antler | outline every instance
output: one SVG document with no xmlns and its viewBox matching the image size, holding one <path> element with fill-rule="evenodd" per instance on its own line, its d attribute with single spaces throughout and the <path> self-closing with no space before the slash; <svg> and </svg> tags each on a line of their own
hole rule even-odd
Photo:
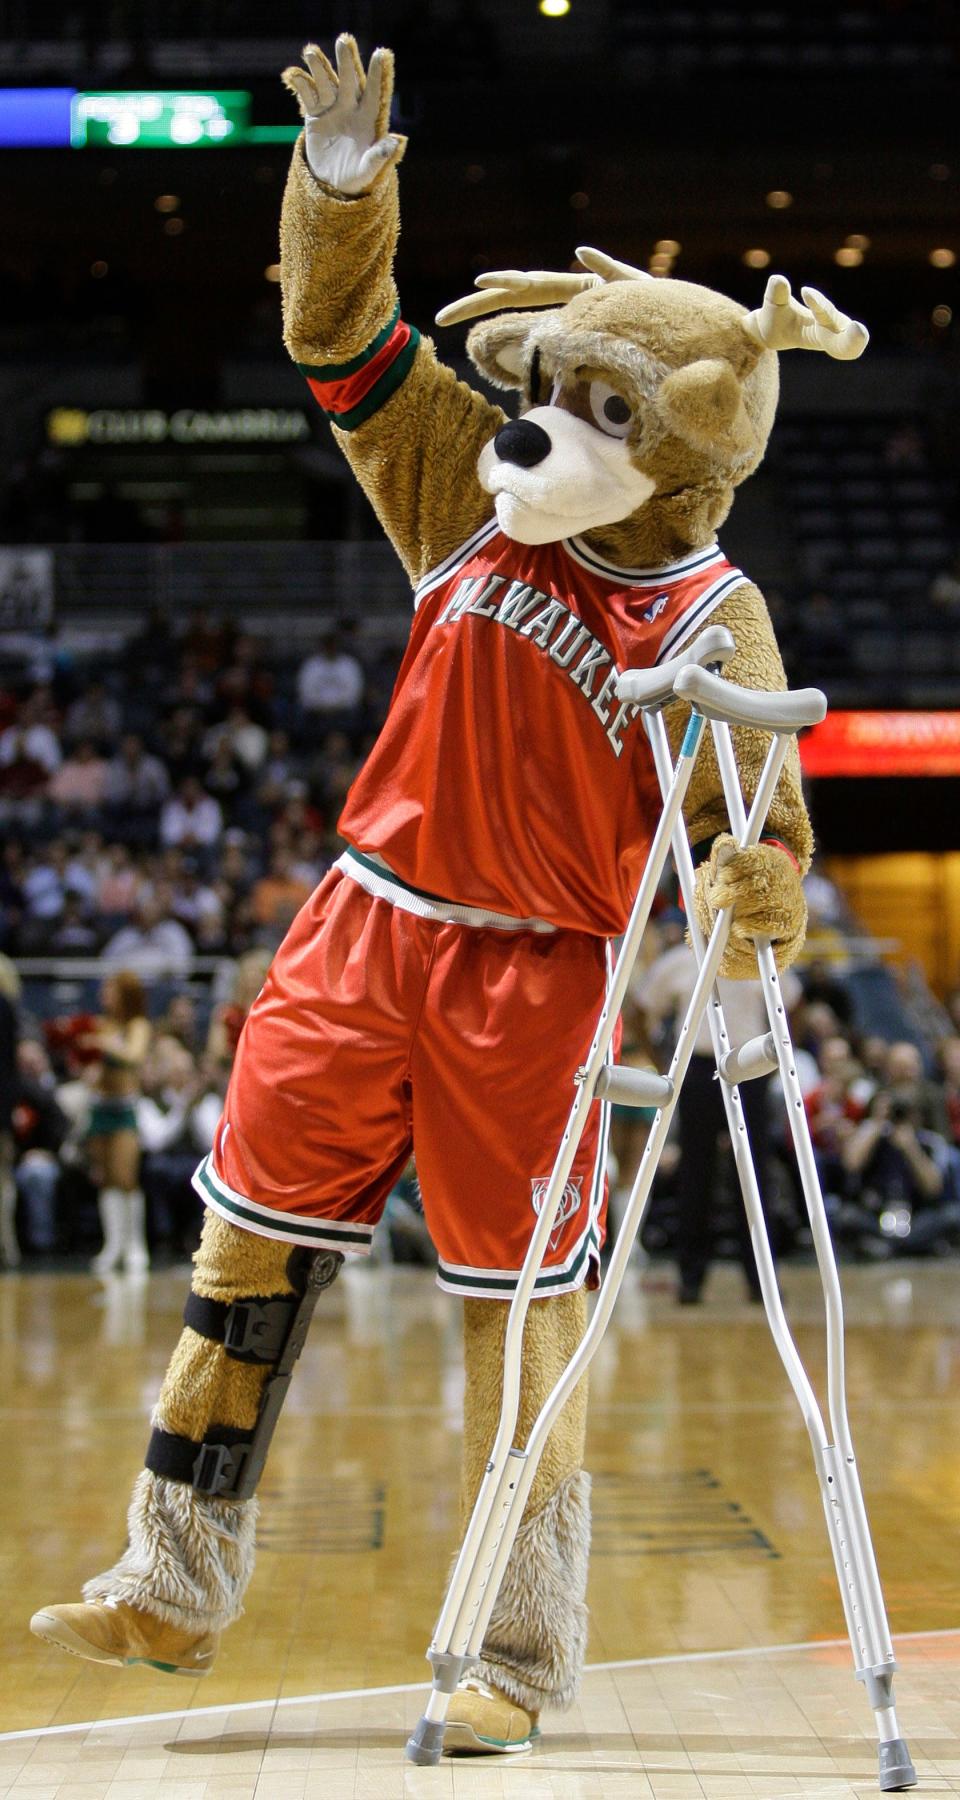
<svg viewBox="0 0 960 1800">
<path fill-rule="evenodd" d="M 589 247 L 578 247 L 576 254 L 579 261 L 588 269 L 594 272 L 605 282 L 624 280 L 645 280 L 652 279 L 648 272 L 620 261 L 599 250 Z"/>
<path fill-rule="evenodd" d="M 562 304 L 577 294 L 612 281 L 651 279 L 646 272 L 589 247 L 577 249 L 577 258 L 588 272 L 584 274 L 531 271 L 504 270 L 478 276 L 474 285 L 480 291 L 448 305 L 435 316 L 439 325 L 452 324 L 517 306 L 523 309 Z"/>
<path fill-rule="evenodd" d="M 861 355 L 869 340 L 868 328 L 841 312 L 818 290 L 806 286 L 801 289 L 803 305 L 792 296 L 787 277 L 773 274 L 768 280 L 762 306 L 747 315 L 742 324 L 747 335 L 761 347 L 775 350 L 802 349 L 821 351 L 838 360 L 853 360 Z"/>
<path fill-rule="evenodd" d="M 453 324 L 499 311 L 563 304 L 573 296 L 602 283 L 599 275 L 535 271 L 501 270 L 477 276 L 475 286 L 480 292 L 465 297 L 444 307 L 435 317 L 440 326 Z"/>
</svg>

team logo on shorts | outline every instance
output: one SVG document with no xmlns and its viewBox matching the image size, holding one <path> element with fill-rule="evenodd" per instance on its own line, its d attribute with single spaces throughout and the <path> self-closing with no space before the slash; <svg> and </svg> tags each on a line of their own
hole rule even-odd
<svg viewBox="0 0 960 1800">
<path fill-rule="evenodd" d="M 582 1203 L 582 1176 L 568 1180 L 565 1186 L 556 1218 L 555 1228 L 549 1239 L 549 1249 L 554 1252 L 559 1244 L 564 1226 L 579 1210 Z M 532 1194 L 532 1204 L 535 1214 L 539 1217 L 550 1183 L 550 1177 L 532 1178 L 531 1184 Z"/>
</svg>

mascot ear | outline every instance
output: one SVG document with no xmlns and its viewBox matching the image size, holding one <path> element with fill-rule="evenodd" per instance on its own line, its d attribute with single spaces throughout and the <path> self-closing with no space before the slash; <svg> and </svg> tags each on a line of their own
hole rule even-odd
<svg viewBox="0 0 960 1800">
<path fill-rule="evenodd" d="M 731 365 L 720 359 L 702 359 L 673 372 L 664 379 L 657 392 L 655 404 L 658 412 L 671 431 L 699 450 L 738 455 L 758 449 L 758 436 L 744 405 L 741 386 Z"/>
<path fill-rule="evenodd" d="M 469 332 L 466 344 L 468 354 L 477 370 L 498 388 L 522 391 L 524 387 L 529 333 L 534 325 L 543 318 L 543 313 L 509 313 L 478 323 Z"/>
</svg>

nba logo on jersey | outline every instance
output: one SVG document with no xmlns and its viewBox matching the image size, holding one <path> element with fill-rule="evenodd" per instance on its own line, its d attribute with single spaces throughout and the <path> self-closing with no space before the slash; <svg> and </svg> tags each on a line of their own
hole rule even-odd
<svg viewBox="0 0 960 1800">
<path fill-rule="evenodd" d="M 579 1211 L 582 1201 L 582 1176 L 567 1180 L 556 1217 L 555 1228 L 549 1240 L 550 1251 L 555 1251 L 559 1243 L 564 1225 Z M 549 1186 L 550 1177 L 532 1179 L 531 1183 L 533 1211 L 539 1217 Z"/>
<path fill-rule="evenodd" d="M 657 595 L 650 605 L 643 611 L 643 618 L 648 623 L 653 623 L 666 607 L 670 596 L 665 592 Z"/>
</svg>

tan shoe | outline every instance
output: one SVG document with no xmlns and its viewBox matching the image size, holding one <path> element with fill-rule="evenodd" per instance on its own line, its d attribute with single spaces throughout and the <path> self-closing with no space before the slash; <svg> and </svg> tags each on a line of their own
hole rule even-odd
<svg viewBox="0 0 960 1800">
<path fill-rule="evenodd" d="M 455 1755 L 523 1754 L 530 1751 L 539 1736 L 538 1713 L 528 1711 L 476 1676 L 467 1676 L 450 1699 L 443 1746 L 445 1753 Z"/>
<path fill-rule="evenodd" d="M 211 1672 L 219 1642 L 219 1632 L 200 1633 L 179 1628 L 119 1601 L 108 1599 L 103 1602 L 52 1605 L 35 1613 L 30 1622 L 30 1630 L 39 1638 L 71 1654 L 97 1662 L 117 1665 L 144 1664 L 174 1675 L 205 1676 Z"/>
</svg>

